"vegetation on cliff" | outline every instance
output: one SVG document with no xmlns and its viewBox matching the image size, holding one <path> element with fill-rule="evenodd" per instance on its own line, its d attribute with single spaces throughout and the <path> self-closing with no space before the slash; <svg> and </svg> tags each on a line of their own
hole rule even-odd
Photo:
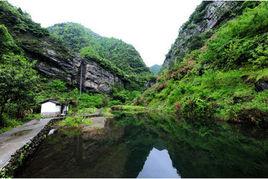
<svg viewBox="0 0 268 179">
<path fill-rule="evenodd" d="M 35 84 L 38 82 L 39 78 L 36 71 L 33 69 L 34 63 L 29 61 L 24 57 L 20 48 L 16 45 L 15 41 L 11 35 L 8 30 L 4 25 L 0 25 L 0 37 L 1 41 L 0 58 L 0 126 L 13 126 L 19 123 L 15 119 L 22 119 L 29 111 L 34 104 L 34 93 L 37 89 Z"/>
<path fill-rule="evenodd" d="M 208 38 L 210 38 L 216 30 L 230 20 L 242 14 L 245 9 L 249 8 L 253 8 L 259 5 L 261 1 L 220 1 L 216 2 L 210 1 L 203 1 L 196 9 L 192 14 L 187 22 L 184 23 L 180 28 L 179 34 L 166 56 L 166 58 L 163 64 L 163 68 L 169 68 L 171 67 L 183 59 L 186 54 L 190 53 L 194 50 L 200 49 L 204 45 Z"/>
<path fill-rule="evenodd" d="M 207 114 L 200 118 L 210 118 L 211 114 L 215 118 L 234 121 L 244 121 L 262 126 L 267 123 L 268 101 L 268 90 L 264 87 L 268 82 L 268 68 L 267 49 L 268 6 L 268 2 L 263 2 L 255 8 L 248 8 L 244 10 L 243 14 L 229 21 L 213 31 L 211 37 L 209 37 L 201 48 L 191 51 L 187 54 L 168 70 L 164 71 L 158 78 L 157 83 L 146 91 L 135 103 L 139 104 L 168 109 L 176 112 L 185 117 L 198 120 L 198 114 Z"/>
</svg>

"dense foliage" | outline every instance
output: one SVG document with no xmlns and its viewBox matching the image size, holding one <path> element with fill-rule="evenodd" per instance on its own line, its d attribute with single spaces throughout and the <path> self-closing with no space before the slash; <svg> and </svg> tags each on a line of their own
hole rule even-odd
<svg viewBox="0 0 268 179">
<path fill-rule="evenodd" d="M 6 27 L 5 26 L 0 24 L 0 40 L 1 38 L 0 44 L 1 48 L 0 51 L 0 55 L 2 55 L 7 52 L 17 52 L 15 51 L 19 52 L 19 50 L 11 35 L 9 33 Z"/>
<path fill-rule="evenodd" d="M 239 122 L 244 121 L 264 127 L 267 122 L 268 106 L 268 93 L 267 89 L 260 86 L 267 84 L 268 80 L 268 75 L 267 42 L 268 3 L 264 2 L 256 7 L 245 9 L 243 14 L 228 22 L 212 32 L 212 36 L 208 36 L 201 48 L 191 51 L 181 59 L 169 70 L 164 71 L 158 78 L 158 82 L 144 93 L 137 101 L 138 104 L 148 105 L 154 107 L 163 108 L 176 111 L 185 118 L 190 118 L 192 119 L 200 113 L 204 113 L 208 115 L 207 117 L 202 116 L 201 118 L 211 118 L 212 111 L 214 118 L 217 118 Z M 205 112 L 209 107 L 211 112 Z M 201 101 L 203 103 L 195 103 Z"/>
<path fill-rule="evenodd" d="M 9 120 L 13 118 L 21 119 L 24 118 L 27 113 L 31 113 L 29 110 L 32 108 L 35 102 L 34 97 L 34 93 L 36 90 L 36 85 L 39 79 L 37 72 L 33 69 L 34 63 L 28 61 L 23 55 L 21 50 L 16 44 L 13 38 L 10 34 L 7 29 L 4 25 L 0 25 L 1 48 L 0 53 L 0 126 L 11 126 L 15 124 L 14 120 Z"/>
<path fill-rule="evenodd" d="M 3 63 L 0 64 L 0 94 L 1 98 L 0 107 L 1 105 L 0 112 L 0 118 L 4 119 L 3 118 L 3 113 L 8 112 L 12 116 L 19 118 L 24 117 L 24 111 L 31 107 L 34 102 L 34 97 L 33 92 L 35 87 L 38 80 L 37 72 L 32 68 L 33 64 L 26 59 L 18 55 L 6 55 L 2 57 Z"/>
</svg>

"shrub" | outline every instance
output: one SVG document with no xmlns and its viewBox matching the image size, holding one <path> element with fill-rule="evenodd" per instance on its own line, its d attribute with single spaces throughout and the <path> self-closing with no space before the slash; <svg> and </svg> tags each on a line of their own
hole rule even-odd
<svg viewBox="0 0 268 179">
<path fill-rule="evenodd" d="M 112 92 L 112 99 L 115 100 L 114 103 L 120 102 L 121 103 L 125 103 L 133 101 L 133 100 L 139 96 L 140 96 L 141 93 L 138 91 L 133 90 L 133 91 L 122 89 L 120 89 L 114 88 Z"/>
<path fill-rule="evenodd" d="M 4 54 L 6 54 L 12 52 L 20 52 L 20 51 L 14 40 L 10 34 L 9 33 L 6 27 L 5 26 L 0 24 L 0 40 L 1 38 L 0 45 L 0 57 Z"/>
<path fill-rule="evenodd" d="M 36 90 L 36 85 L 39 81 L 39 77 L 34 69 L 33 70 L 34 63 L 30 63 L 27 59 L 19 55 L 4 55 L 2 63 L 0 63 L 0 125 L 3 125 L 3 120 L 1 119 L 4 112 L 12 111 L 13 116 L 19 118 L 23 118 L 26 110 L 31 109 L 31 108 L 35 102 L 34 98 L 34 94 Z"/>
<path fill-rule="evenodd" d="M 56 79 L 58 80 L 53 80 L 48 83 L 48 86 L 49 90 L 59 92 L 66 92 L 67 89 L 66 84 L 64 81 L 60 80 Z"/>
<path fill-rule="evenodd" d="M 108 102 L 108 106 L 121 105 L 123 103 L 119 100 L 111 100 Z"/>
<path fill-rule="evenodd" d="M 182 118 L 186 120 L 187 121 L 192 122 L 197 124 L 206 125 L 210 125 L 215 123 L 215 105 L 206 101 L 202 99 L 196 98 L 188 100 L 183 106 L 182 111 Z"/>
<path fill-rule="evenodd" d="M 94 107 L 99 108 L 103 106 L 105 98 L 105 96 L 100 94 L 92 94 L 82 93 L 80 97 L 79 96 L 79 101 L 78 108 L 90 108 Z"/>
</svg>

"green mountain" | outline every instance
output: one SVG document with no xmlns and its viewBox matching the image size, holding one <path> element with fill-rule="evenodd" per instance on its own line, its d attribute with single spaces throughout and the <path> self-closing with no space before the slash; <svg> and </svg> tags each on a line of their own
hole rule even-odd
<svg viewBox="0 0 268 179">
<path fill-rule="evenodd" d="M 150 71 L 156 76 L 160 71 L 161 67 L 161 65 L 156 64 L 150 67 Z"/>
<path fill-rule="evenodd" d="M 234 122 L 245 122 L 262 126 L 267 126 L 268 118 L 268 28 L 268 2 L 222 2 L 202 2 L 187 22 L 180 29 L 179 35 L 167 56 L 165 64 L 166 69 L 162 72 L 158 78 L 157 83 L 145 91 L 141 97 L 135 102 L 137 104 L 174 111 L 183 118 L 187 120 L 205 122 L 209 120 L 217 119 L 226 120 Z"/>
<path fill-rule="evenodd" d="M 145 78 L 152 75 L 149 70 L 144 63 L 140 55 L 132 45 L 126 43 L 119 39 L 103 37 L 94 32 L 87 28 L 79 24 L 75 23 L 62 23 L 60 24 L 56 24 L 48 28 L 49 32 L 57 38 L 63 42 L 71 49 L 77 52 L 81 52 L 82 56 L 88 55 L 103 59 L 109 61 L 117 67 L 126 73 L 126 74 L 138 77 Z"/>
</svg>

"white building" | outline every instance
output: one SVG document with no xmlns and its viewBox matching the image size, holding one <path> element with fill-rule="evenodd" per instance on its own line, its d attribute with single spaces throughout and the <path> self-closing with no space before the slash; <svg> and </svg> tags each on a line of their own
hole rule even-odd
<svg viewBox="0 0 268 179">
<path fill-rule="evenodd" d="M 66 115 L 66 114 L 68 110 L 68 106 L 64 105 L 57 101 L 52 99 L 50 99 L 43 101 L 41 104 L 41 115 L 44 116 L 51 116 Z"/>
</svg>

